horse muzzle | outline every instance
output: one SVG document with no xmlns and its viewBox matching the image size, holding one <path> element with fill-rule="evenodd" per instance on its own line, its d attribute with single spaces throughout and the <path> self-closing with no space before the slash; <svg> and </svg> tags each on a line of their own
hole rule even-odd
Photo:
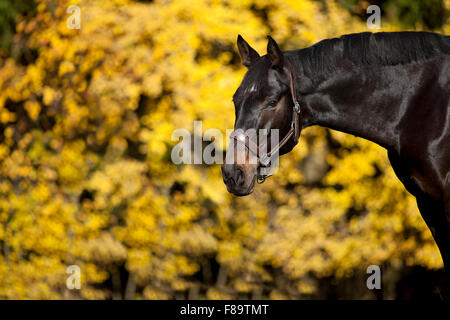
<svg viewBox="0 0 450 320">
<path fill-rule="evenodd" d="M 243 196 L 248 195 L 252 193 L 254 189 L 255 183 L 257 179 L 257 165 L 253 165 L 245 164 L 242 165 L 238 164 L 222 164 L 222 174 L 223 180 L 226 186 L 228 191 L 233 194 L 239 196 Z"/>
</svg>

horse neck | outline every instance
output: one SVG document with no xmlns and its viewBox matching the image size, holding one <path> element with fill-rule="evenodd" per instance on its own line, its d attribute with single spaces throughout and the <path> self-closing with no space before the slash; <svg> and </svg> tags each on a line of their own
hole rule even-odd
<svg viewBox="0 0 450 320">
<path fill-rule="evenodd" d="M 406 108 L 401 104 L 405 100 L 401 93 L 405 91 L 405 87 L 409 82 L 409 72 L 401 66 L 391 67 L 367 68 L 361 68 L 357 70 L 338 70 L 322 81 L 314 85 L 313 93 L 300 94 L 304 111 L 303 126 L 319 125 L 367 139 L 389 149 L 397 149 L 399 138 L 398 125 Z"/>
</svg>

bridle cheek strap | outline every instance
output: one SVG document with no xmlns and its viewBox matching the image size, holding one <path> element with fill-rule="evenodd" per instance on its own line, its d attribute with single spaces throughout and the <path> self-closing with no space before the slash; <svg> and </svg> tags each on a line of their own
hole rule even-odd
<svg viewBox="0 0 450 320">
<path fill-rule="evenodd" d="M 284 67 L 285 72 L 289 75 L 290 88 L 293 104 L 293 108 L 291 124 L 291 128 L 281 141 L 276 145 L 268 152 L 262 155 L 259 154 L 259 146 L 255 143 L 247 139 L 243 139 L 239 135 L 233 134 L 230 137 L 240 143 L 244 144 L 246 148 L 256 156 L 259 166 L 264 167 L 269 167 L 271 157 L 277 153 L 289 140 L 292 136 L 294 139 L 294 144 L 297 144 L 300 133 L 300 124 L 299 115 L 301 111 L 300 106 L 297 100 L 294 77 L 290 68 Z M 263 183 L 270 175 L 259 175 L 258 178 L 258 183 Z"/>
</svg>

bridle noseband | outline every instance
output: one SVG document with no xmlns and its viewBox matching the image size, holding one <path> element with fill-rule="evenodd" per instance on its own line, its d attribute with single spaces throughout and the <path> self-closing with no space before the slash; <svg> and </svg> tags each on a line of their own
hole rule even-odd
<svg viewBox="0 0 450 320">
<path fill-rule="evenodd" d="M 251 152 L 256 156 L 259 166 L 265 168 L 269 167 L 270 162 L 272 156 L 278 152 L 289 140 L 292 136 L 294 139 L 294 143 L 297 144 L 300 133 L 299 115 L 301 111 L 300 106 L 297 100 L 294 78 L 292 72 L 289 68 L 285 67 L 284 69 L 289 76 L 290 80 L 290 87 L 291 95 L 293 103 L 293 110 L 292 114 L 291 127 L 287 134 L 284 137 L 278 144 L 271 148 L 269 152 L 265 153 L 260 156 L 259 151 L 259 146 L 253 142 L 240 135 L 234 133 L 229 137 L 240 143 L 241 143 Z M 257 181 L 259 185 L 264 182 L 266 178 L 270 177 L 272 174 L 267 175 L 257 175 Z"/>
</svg>

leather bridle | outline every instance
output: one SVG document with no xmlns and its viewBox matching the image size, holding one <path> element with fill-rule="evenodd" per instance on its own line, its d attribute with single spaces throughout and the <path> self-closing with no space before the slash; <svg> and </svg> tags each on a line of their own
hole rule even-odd
<svg viewBox="0 0 450 320">
<path fill-rule="evenodd" d="M 294 139 L 294 143 L 297 144 L 300 133 L 299 115 L 301 111 L 300 106 L 297 100 L 294 78 L 292 72 L 289 67 L 284 67 L 284 69 L 289 76 L 291 96 L 294 105 L 293 106 L 292 114 L 291 127 L 287 134 L 283 138 L 278 144 L 271 148 L 269 152 L 265 153 L 260 156 L 259 152 L 261 147 L 259 146 L 245 137 L 244 135 L 240 135 L 233 132 L 230 137 L 239 143 L 242 143 L 249 151 L 255 155 L 258 162 L 259 167 L 263 167 L 265 168 L 269 167 L 270 162 L 272 156 L 276 154 L 293 136 Z M 257 178 L 257 182 L 260 184 L 264 182 L 266 178 L 270 177 L 273 174 L 265 175 L 267 174 L 261 175 L 258 174 Z M 266 145 L 267 141 L 264 142 Z"/>
</svg>

